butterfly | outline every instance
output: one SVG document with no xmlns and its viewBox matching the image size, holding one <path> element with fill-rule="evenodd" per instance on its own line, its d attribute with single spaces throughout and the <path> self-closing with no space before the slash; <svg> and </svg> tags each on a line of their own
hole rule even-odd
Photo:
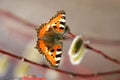
<svg viewBox="0 0 120 80">
<path fill-rule="evenodd" d="M 66 39 L 64 35 L 64 34 L 69 32 L 70 30 L 68 26 L 67 27 L 66 22 L 65 11 L 63 10 L 59 11 L 58 11 L 56 15 L 50 19 L 50 21 L 46 23 L 42 24 L 41 25 L 37 30 L 37 43 L 36 47 L 39 52 L 44 55 L 47 60 L 51 65 L 52 67 L 56 67 L 56 69 L 59 65 L 61 60 L 62 52 L 63 44 L 63 40 Z"/>
</svg>

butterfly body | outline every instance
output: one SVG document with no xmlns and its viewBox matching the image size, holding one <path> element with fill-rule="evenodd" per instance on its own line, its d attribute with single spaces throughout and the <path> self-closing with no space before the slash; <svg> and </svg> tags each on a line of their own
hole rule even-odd
<svg viewBox="0 0 120 80">
<path fill-rule="evenodd" d="M 37 30 L 37 35 L 38 41 L 37 39 L 37 44 L 36 48 L 40 51 L 39 52 L 43 54 L 47 60 L 51 65 L 53 67 L 58 67 L 61 60 L 62 50 L 63 45 L 62 41 L 65 39 L 64 34 L 69 31 L 69 29 L 65 24 L 65 20 L 66 22 L 65 17 L 65 13 L 62 9 L 62 11 L 59 11 L 56 16 L 51 19 L 50 20 L 49 22 L 41 25 Z"/>
<path fill-rule="evenodd" d="M 63 35 L 59 34 L 49 34 L 47 35 L 42 38 L 41 39 L 47 42 L 54 43 L 56 43 L 64 39 Z"/>
</svg>

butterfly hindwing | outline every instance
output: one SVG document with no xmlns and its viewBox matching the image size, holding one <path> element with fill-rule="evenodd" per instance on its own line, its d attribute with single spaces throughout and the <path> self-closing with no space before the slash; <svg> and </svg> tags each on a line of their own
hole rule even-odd
<svg viewBox="0 0 120 80">
<path fill-rule="evenodd" d="M 62 42 L 59 42 L 55 44 L 53 44 L 49 46 L 48 44 L 52 44 L 47 42 L 46 42 L 43 40 L 39 40 L 38 42 L 38 46 L 37 46 L 39 50 L 40 52 L 41 50 L 41 52 L 45 57 L 51 65 L 51 66 L 56 67 L 58 67 L 61 59 L 62 49 Z M 47 43 L 47 44 L 46 45 L 46 43 Z"/>
<path fill-rule="evenodd" d="M 52 66 L 54 67 L 58 67 L 61 60 L 62 50 L 62 42 L 58 43 L 54 45 L 53 44 L 53 48 L 52 46 L 48 51 L 49 52 L 45 54 L 47 59 Z"/>
</svg>

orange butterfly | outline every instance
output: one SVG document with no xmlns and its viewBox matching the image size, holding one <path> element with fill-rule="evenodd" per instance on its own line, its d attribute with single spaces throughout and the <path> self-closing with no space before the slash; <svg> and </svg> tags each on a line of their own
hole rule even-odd
<svg viewBox="0 0 120 80">
<path fill-rule="evenodd" d="M 36 47 L 40 53 L 42 53 L 49 62 L 51 65 L 51 66 L 56 67 L 58 67 L 61 60 L 62 51 L 62 47 L 63 45 L 62 40 L 66 39 L 65 38 L 63 35 L 67 32 L 69 32 L 70 31 L 68 27 L 67 25 L 66 27 L 65 11 L 63 10 L 59 11 L 58 11 L 56 15 L 47 23 L 42 24 L 37 30 L 37 45 Z"/>
</svg>

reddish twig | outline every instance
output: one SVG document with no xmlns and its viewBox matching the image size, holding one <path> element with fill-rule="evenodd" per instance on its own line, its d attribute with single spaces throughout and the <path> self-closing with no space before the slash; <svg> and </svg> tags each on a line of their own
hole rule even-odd
<svg viewBox="0 0 120 80">
<path fill-rule="evenodd" d="M 0 15 L 4 15 L 12 19 L 22 23 L 23 24 L 24 24 L 31 27 L 36 28 L 38 26 L 34 24 L 23 19 L 17 16 L 16 16 L 13 14 L 9 12 L 2 10 L 0 10 Z"/>
<path fill-rule="evenodd" d="M 103 56 L 104 58 L 109 60 L 110 61 L 120 65 L 120 61 L 116 59 L 114 59 L 110 57 L 101 51 L 94 48 L 87 44 L 85 44 L 85 46 L 86 48 L 91 50 Z"/>
<path fill-rule="evenodd" d="M 70 32 L 69 33 L 72 37 L 73 38 L 77 37 L 76 36 Z"/>
<path fill-rule="evenodd" d="M 110 40 L 98 38 L 90 37 L 86 37 L 86 39 L 90 41 L 92 43 L 100 44 L 109 45 L 114 45 L 119 46 L 120 44 L 120 40 Z"/>
<path fill-rule="evenodd" d="M 104 76 L 116 74 L 120 74 L 120 70 L 111 71 L 107 72 L 94 73 L 88 74 L 80 74 L 67 71 L 60 70 L 58 69 L 50 68 L 46 66 L 32 61 L 27 59 L 20 56 L 18 56 L 14 54 L 1 50 L 0 49 L 0 53 L 11 57 L 16 59 L 21 60 L 28 63 L 36 66 L 45 68 L 49 69 L 62 73 L 62 74 L 71 75 L 75 77 L 80 77 L 87 78 L 94 77 L 98 76 L 96 77 L 100 76 Z"/>
<path fill-rule="evenodd" d="M 84 36 L 86 37 L 83 36 L 81 37 L 84 37 L 85 40 L 88 40 L 92 43 L 100 44 L 113 45 L 118 45 L 119 47 L 120 43 L 120 40 L 110 40 L 98 38 L 88 37 Z M 73 38 L 77 37 L 76 36 L 70 32 L 69 33 L 72 37 Z"/>
</svg>

